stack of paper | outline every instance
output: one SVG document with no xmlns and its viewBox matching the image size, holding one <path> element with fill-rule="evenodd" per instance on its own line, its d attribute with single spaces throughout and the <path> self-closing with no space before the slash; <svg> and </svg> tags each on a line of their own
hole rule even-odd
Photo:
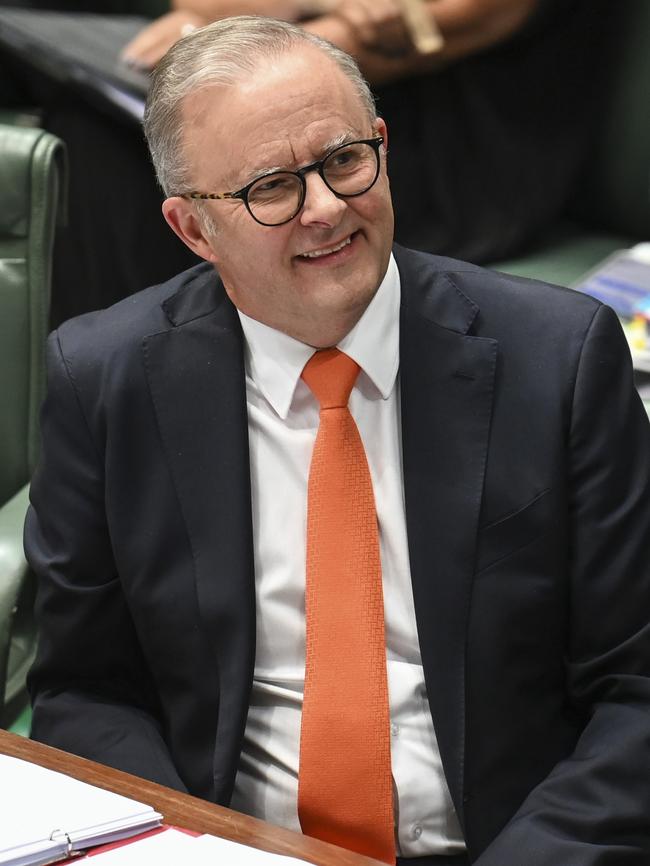
<svg viewBox="0 0 650 866">
<path fill-rule="evenodd" d="M 162 816 L 144 804 L 82 782 L 65 775 L 16 758 L 0 755 L 0 816 L 2 823 L 0 829 L 0 863 L 12 866 L 40 866 L 62 859 L 74 852 L 90 847 L 122 839 L 161 825 Z"/>
</svg>

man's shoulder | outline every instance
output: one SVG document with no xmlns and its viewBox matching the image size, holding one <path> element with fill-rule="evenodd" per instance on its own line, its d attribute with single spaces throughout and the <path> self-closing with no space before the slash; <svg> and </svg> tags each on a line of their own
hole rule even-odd
<svg viewBox="0 0 650 866">
<path fill-rule="evenodd" d="M 482 322 L 496 325 L 533 320 L 539 324 L 543 322 L 588 323 L 602 305 L 599 301 L 581 292 L 542 281 L 500 272 L 454 259 L 396 247 L 395 252 L 402 278 L 403 293 L 406 303 L 417 303 L 429 292 L 438 296 L 445 293 L 454 294 L 476 309 Z"/>
<path fill-rule="evenodd" d="M 169 329 L 174 323 L 174 310 L 181 309 L 188 319 L 204 310 L 214 308 L 223 297 L 218 278 L 212 266 L 207 263 L 202 263 L 176 275 L 166 282 L 152 286 L 125 298 L 108 308 L 84 314 L 64 322 L 53 335 L 58 341 L 64 356 L 76 357 L 81 354 L 86 357 L 107 358 L 115 352 L 128 353 L 129 349 L 139 347 L 146 336 Z"/>
</svg>

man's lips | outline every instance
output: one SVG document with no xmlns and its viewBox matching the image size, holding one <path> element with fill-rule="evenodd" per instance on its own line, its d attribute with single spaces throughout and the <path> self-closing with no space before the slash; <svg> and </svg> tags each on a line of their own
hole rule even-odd
<svg viewBox="0 0 650 866">
<path fill-rule="evenodd" d="M 351 244 L 353 238 L 355 233 L 335 243 L 328 246 L 317 249 L 311 250 L 298 254 L 297 258 L 312 260 L 335 254 Z"/>
</svg>

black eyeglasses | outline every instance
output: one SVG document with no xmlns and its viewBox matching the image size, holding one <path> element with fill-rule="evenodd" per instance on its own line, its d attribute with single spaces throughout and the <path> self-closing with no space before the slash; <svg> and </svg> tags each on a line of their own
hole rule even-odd
<svg viewBox="0 0 650 866">
<path fill-rule="evenodd" d="M 210 200 L 239 199 L 243 201 L 248 211 L 255 221 L 266 226 L 279 226 L 292 220 L 299 212 L 303 206 L 306 194 L 305 176 L 308 172 L 317 171 L 325 184 L 337 197 L 348 198 L 362 195 L 374 185 L 378 177 L 380 165 L 379 149 L 385 139 L 380 136 L 374 138 L 350 142 L 336 147 L 323 158 L 295 171 L 272 171 L 255 179 L 239 190 L 233 192 L 215 193 L 190 192 L 181 196 L 188 199 Z"/>
</svg>

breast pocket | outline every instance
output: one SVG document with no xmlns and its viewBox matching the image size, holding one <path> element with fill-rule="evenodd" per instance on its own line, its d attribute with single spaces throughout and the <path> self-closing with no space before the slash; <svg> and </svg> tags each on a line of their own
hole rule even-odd
<svg viewBox="0 0 650 866">
<path fill-rule="evenodd" d="M 529 501 L 516 510 L 511 512 L 498 520 L 483 527 L 479 530 L 476 573 L 480 573 L 489 567 L 521 550 L 557 527 L 560 516 L 558 497 L 553 489 L 546 489 L 537 494 Z"/>
</svg>

